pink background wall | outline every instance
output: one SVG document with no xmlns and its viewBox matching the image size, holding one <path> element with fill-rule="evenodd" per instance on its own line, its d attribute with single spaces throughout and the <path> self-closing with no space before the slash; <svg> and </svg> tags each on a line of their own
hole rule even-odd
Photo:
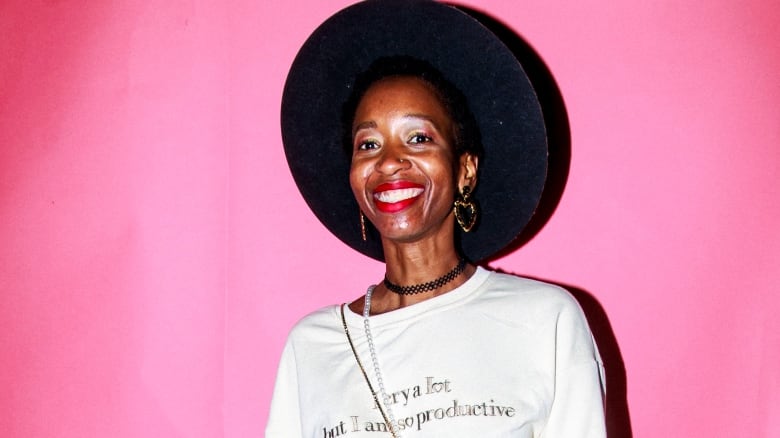
<svg viewBox="0 0 780 438">
<path fill-rule="evenodd" d="M 296 51 L 314 27 L 349 1 L 274 2 L 235 0 L 73 2 L 9 0 L 0 9 L 0 437 L 239 437 L 262 436 L 278 357 L 287 331 L 300 316 L 322 305 L 352 299 L 383 275 L 382 265 L 355 254 L 331 237 L 308 211 L 287 170 L 280 141 L 278 111 L 283 81 Z M 775 0 L 614 2 L 598 1 L 487 0 L 467 3 L 510 26 L 533 47 L 554 76 L 566 106 L 571 132 L 570 176 L 558 208 L 546 226 L 524 248 L 491 263 L 496 268 L 570 285 L 595 299 L 609 321 L 597 324 L 597 338 L 613 338 L 607 365 L 618 384 L 623 366 L 627 403 L 634 436 L 728 436 L 775 437 L 780 435 L 779 219 L 780 215 L 780 7 Z"/>
</svg>

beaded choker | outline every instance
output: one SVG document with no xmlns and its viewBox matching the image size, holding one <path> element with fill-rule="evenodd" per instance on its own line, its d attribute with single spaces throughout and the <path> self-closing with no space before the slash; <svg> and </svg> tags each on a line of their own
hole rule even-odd
<svg viewBox="0 0 780 438">
<path fill-rule="evenodd" d="M 440 277 L 431 281 L 424 283 L 406 286 L 402 286 L 392 283 L 385 277 L 383 283 L 392 292 L 402 295 L 412 295 L 434 290 L 439 288 L 454 280 L 456 278 L 463 272 L 466 266 L 466 260 L 462 257 L 456 266 L 452 270 Z"/>
</svg>

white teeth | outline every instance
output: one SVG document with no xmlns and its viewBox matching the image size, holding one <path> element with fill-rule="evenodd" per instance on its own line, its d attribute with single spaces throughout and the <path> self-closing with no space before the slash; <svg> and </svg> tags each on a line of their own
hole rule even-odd
<svg viewBox="0 0 780 438">
<path fill-rule="evenodd" d="M 423 192 L 423 188 L 406 188 L 404 189 L 400 189 L 384 191 L 379 193 L 374 194 L 375 199 L 385 203 L 393 203 L 416 197 Z"/>
</svg>

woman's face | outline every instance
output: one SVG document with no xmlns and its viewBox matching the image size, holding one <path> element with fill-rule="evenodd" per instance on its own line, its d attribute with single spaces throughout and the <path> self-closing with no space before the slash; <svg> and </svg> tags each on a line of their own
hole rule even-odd
<svg viewBox="0 0 780 438">
<path fill-rule="evenodd" d="M 378 81 L 369 88 L 358 105 L 352 125 L 353 143 L 350 182 L 355 197 L 361 209 L 384 238 L 403 242 L 413 242 L 424 238 L 453 232 L 452 207 L 457 187 L 466 184 L 472 185 L 476 172 L 476 159 L 468 155 L 455 158 L 453 143 L 454 124 L 430 83 L 415 77 L 390 77 Z"/>
</svg>

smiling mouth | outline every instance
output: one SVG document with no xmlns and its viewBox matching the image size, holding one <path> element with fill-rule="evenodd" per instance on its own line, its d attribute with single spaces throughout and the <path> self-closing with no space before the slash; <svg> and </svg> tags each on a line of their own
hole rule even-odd
<svg viewBox="0 0 780 438">
<path fill-rule="evenodd" d="M 423 188 L 406 188 L 402 189 L 389 190 L 380 192 L 374 194 L 374 198 L 379 201 L 385 203 L 395 203 L 417 197 L 423 192 Z"/>
<path fill-rule="evenodd" d="M 424 186 L 406 181 L 393 182 L 381 184 L 375 189 L 373 194 L 374 202 L 378 210 L 385 213 L 395 213 L 403 210 L 415 202 L 424 191 Z"/>
</svg>

